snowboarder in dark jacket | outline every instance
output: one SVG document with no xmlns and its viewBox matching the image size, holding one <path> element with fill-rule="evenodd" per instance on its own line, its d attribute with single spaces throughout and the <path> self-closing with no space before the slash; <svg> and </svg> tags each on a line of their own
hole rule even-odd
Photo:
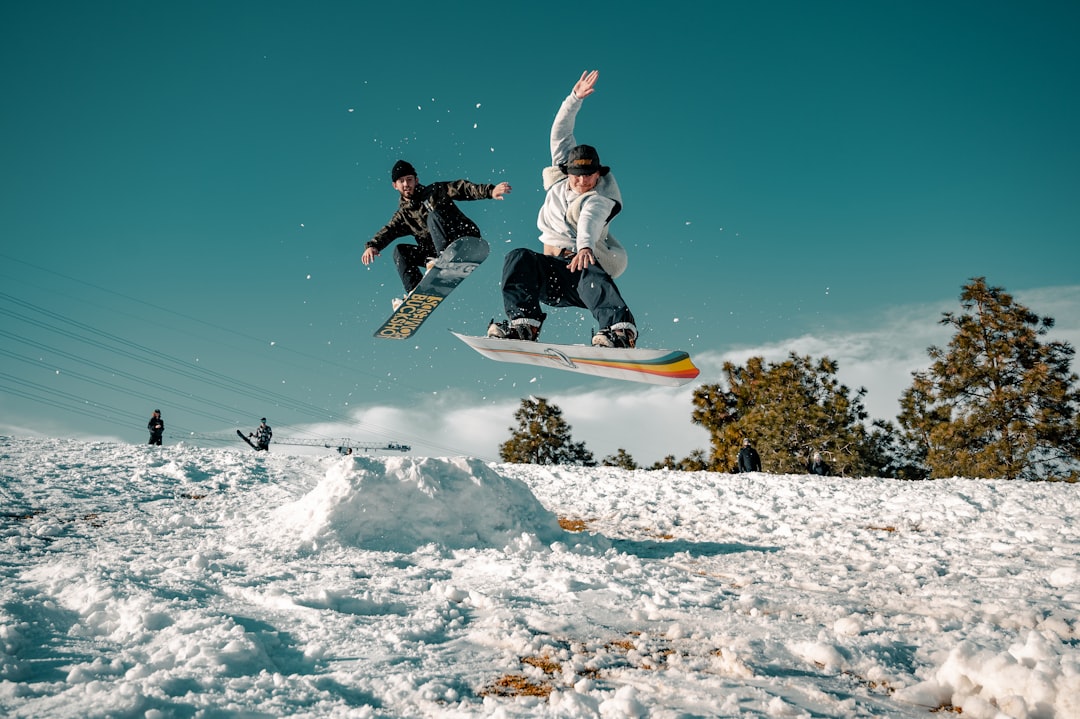
<svg viewBox="0 0 1080 719">
<path fill-rule="evenodd" d="M 419 183 L 415 168 L 407 161 L 399 160 L 391 170 L 392 185 L 400 194 L 399 207 L 389 222 L 368 241 L 362 259 L 363 265 L 369 265 L 388 246 L 397 239 L 412 235 L 418 244 L 401 244 L 394 249 L 393 259 L 406 294 L 412 291 L 424 276 L 421 270 L 455 240 L 466 236 L 481 237 L 478 225 L 461 212 L 454 202 L 487 199 L 502 200 L 504 195 L 511 191 L 510 183 L 478 184 L 462 179 L 423 185 Z"/>
<path fill-rule="evenodd" d="M 740 473 L 761 471 L 761 461 L 758 453 L 748 438 L 743 440 L 743 445 L 738 454 L 738 470 Z"/>
<path fill-rule="evenodd" d="M 155 409 L 148 423 L 147 427 L 150 434 L 148 444 L 161 446 L 164 429 L 164 423 L 162 418 L 160 409 Z"/>
<path fill-rule="evenodd" d="M 266 418 L 262 418 L 261 423 L 254 433 L 249 433 L 248 437 L 255 437 L 256 451 L 268 451 L 270 442 L 272 437 L 272 429 L 267 423 Z"/>
</svg>

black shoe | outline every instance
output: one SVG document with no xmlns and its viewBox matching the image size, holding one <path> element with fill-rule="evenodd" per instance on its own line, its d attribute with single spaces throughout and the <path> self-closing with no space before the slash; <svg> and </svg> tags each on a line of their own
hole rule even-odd
<svg viewBox="0 0 1080 719">
<path fill-rule="evenodd" d="M 635 327 L 627 323 L 624 323 L 614 328 L 608 328 L 602 329 L 595 334 L 592 339 L 592 345 L 598 347 L 621 348 L 634 348 L 636 344 L 637 333 Z"/>
<path fill-rule="evenodd" d="M 540 330 L 540 325 L 531 323 L 535 321 L 521 318 L 511 322 L 505 321 L 499 322 L 491 321 L 487 333 L 488 338 L 515 339 L 529 341 L 537 341 Z"/>
<path fill-rule="evenodd" d="M 492 319 L 487 330 L 486 336 L 490 338 L 506 339 L 510 337 L 509 323 L 506 321 L 497 322 Z"/>
</svg>

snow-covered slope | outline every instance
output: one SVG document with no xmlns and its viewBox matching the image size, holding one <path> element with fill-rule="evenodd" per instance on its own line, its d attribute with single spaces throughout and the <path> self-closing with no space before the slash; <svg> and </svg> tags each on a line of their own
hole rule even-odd
<svg viewBox="0 0 1080 719">
<path fill-rule="evenodd" d="M 959 479 L 928 482 L 491 465 L 469 458 L 304 457 L 222 450 L 0 438 L 0 715 L 19 717 L 470 717 L 926 716 L 939 707 L 962 709 L 964 717 L 1080 718 L 1080 527 L 1076 486 Z"/>
</svg>

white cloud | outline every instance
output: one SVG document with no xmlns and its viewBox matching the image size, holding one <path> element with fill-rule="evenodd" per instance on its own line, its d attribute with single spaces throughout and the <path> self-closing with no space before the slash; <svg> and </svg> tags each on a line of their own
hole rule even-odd
<svg viewBox="0 0 1080 719">
<path fill-rule="evenodd" d="M 838 363 L 838 379 L 854 392 L 861 387 L 868 389 L 863 401 L 871 419 L 894 419 L 899 410 L 898 400 L 903 391 L 911 384 L 912 373 L 929 367 L 927 348 L 933 345 L 943 345 L 949 341 L 949 331 L 937 323 L 946 306 L 922 305 L 893 311 L 881 321 L 876 329 L 803 336 L 768 345 L 743 349 L 725 354 L 724 359 L 742 365 L 752 356 L 761 356 L 772 362 L 782 361 L 792 352 L 802 356 L 808 355 L 816 359 L 827 356 Z"/>
<path fill-rule="evenodd" d="M 426 456 L 440 456 L 467 455 L 493 460 L 498 460 L 498 445 L 509 437 L 509 426 L 514 423 L 513 414 L 519 404 L 517 400 L 478 403 L 476 398 L 454 393 L 444 392 L 408 407 L 372 406 L 353 411 L 350 424 L 324 423 L 307 427 L 306 431 L 319 436 L 356 436 L 359 431 L 367 441 L 393 441 L 411 446 L 411 454 Z"/>
<path fill-rule="evenodd" d="M 709 434 L 691 422 L 693 390 L 702 384 L 697 381 L 676 390 L 657 387 L 621 387 L 548 398 L 563 410 L 563 417 L 571 425 L 574 441 L 584 441 L 598 461 L 622 448 L 632 455 L 638 463 L 647 466 L 669 454 L 681 459 L 696 449 L 708 450 Z"/>
<path fill-rule="evenodd" d="M 697 383 L 676 389 L 623 384 L 609 385 L 599 389 L 567 394 L 553 393 L 544 396 L 562 410 L 564 420 L 570 425 L 572 440 L 584 443 L 599 460 L 623 447 L 642 464 L 650 464 L 668 454 L 684 457 L 695 449 L 707 449 L 708 433 L 690 422 L 692 392 Z M 406 408 L 383 406 L 365 408 L 354 413 L 350 424 L 322 424 L 307 426 L 304 431 L 318 436 L 355 437 L 359 431 L 369 440 L 372 436 L 409 445 L 413 455 L 446 456 L 462 454 L 498 461 L 499 446 L 510 437 L 521 398 L 478 402 L 463 395 L 451 396 L 443 392 L 439 397 Z"/>
<path fill-rule="evenodd" d="M 742 365 L 752 356 L 762 356 L 771 361 L 782 361 L 791 352 L 816 358 L 827 356 L 839 363 L 838 378 L 853 391 L 860 387 L 868 389 L 864 403 L 872 419 L 894 420 L 899 411 L 899 397 L 911 384 L 913 372 L 927 369 L 931 363 L 926 350 L 931 346 L 947 346 L 953 330 L 938 323 L 944 312 L 961 312 L 958 298 L 937 303 L 915 304 L 893 309 L 880 318 L 875 329 L 804 336 L 771 344 L 724 353 L 717 369 L 724 359 Z M 1074 348 L 1080 345 L 1080 286 L 1068 286 L 1013 293 L 1015 300 L 1040 315 L 1054 317 L 1055 326 L 1045 339 L 1068 341 Z M 716 362 L 710 355 L 707 361 Z"/>
</svg>

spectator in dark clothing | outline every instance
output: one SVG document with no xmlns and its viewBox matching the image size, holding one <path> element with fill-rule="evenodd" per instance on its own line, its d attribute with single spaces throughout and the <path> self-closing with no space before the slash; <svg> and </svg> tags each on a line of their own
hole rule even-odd
<svg viewBox="0 0 1080 719">
<path fill-rule="evenodd" d="M 397 239 L 412 235 L 418 244 L 403 244 L 396 247 L 393 254 L 394 262 L 407 296 L 423 278 L 422 268 L 427 266 L 452 242 L 464 236 L 480 237 L 479 227 L 459 210 L 454 202 L 487 199 L 501 200 L 511 189 L 510 183 L 478 184 L 462 179 L 423 185 L 419 183 L 415 168 L 407 161 L 399 160 L 391 170 L 392 185 L 400 194 L 399 207 L 389 222 L 368 241 L 362 259 L 363 265 L 369 265 L 388 246 Z M 395 309 L 401 300 L 395 297 Z"/>
<path fill-rule="evenodd" d="M 759 454 L 753 446 L 748 438 L 743 440 L 742 447 L 738 454 L 738 470 L 740 473 L 749 472 L 761 472 L 761 462 Z"/>
<path fill-rule="evenodd" d="M 824 461 L 820 452 L 814 452 L 811 461 L 808 466 L 809 473 L 822 476 L 828 476 L 831 472 L 829 465 Z"/>
<path fill-rule="evenodd" d="M 164 429 L 164 423 L 162 418 L 160 409 L 155 409 L 147 425 L 150 434 L 148 444 L 158 446 L 162 445 L 162 441 Z"/>
</svg>

